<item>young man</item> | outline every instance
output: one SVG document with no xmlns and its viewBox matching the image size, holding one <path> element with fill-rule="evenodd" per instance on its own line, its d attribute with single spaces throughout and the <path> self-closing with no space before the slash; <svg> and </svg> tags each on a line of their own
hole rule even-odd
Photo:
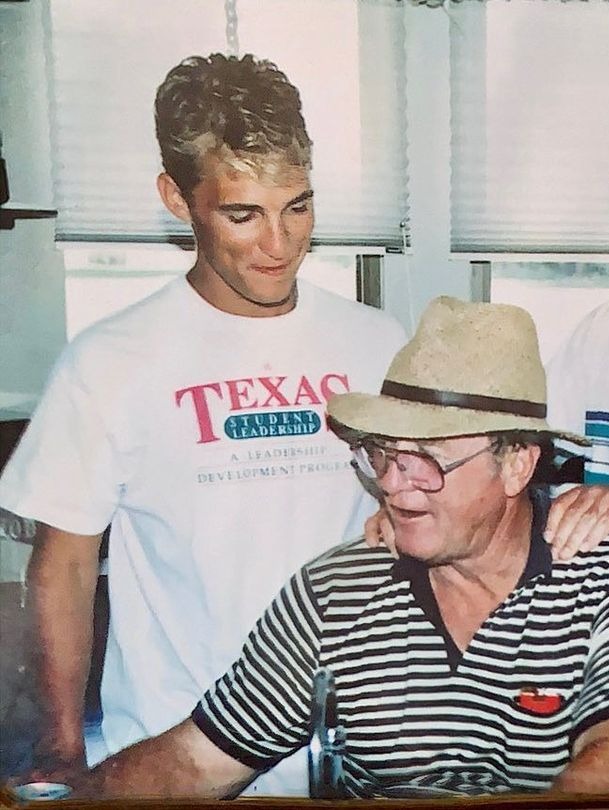
<svg viewBox="0 0 609 810">
<path fill-rule="evenodd" d="M 348 796 L 406 796 L 410 790 L 473 794 L 540 791 L 609 793 L 609 540 L 569 561 L 554 560 L 543 536 L 548 499 L 528 486 L 541 453 L 551 451 L 551 437 L 586 443 L 583 438 L 547 425 L 544 377 L 533 322 L 524 310 L 506 305 L 472 304 L 442 297 L 430 305 L 413 340 L 395 356 L 379 394 L 345 393 L 331 399 L 328 410 L 338 432 L 353 446 L 359 468 L 381 488 L 394 525 L 398 560 L 383 546 L 371 550 L 363 540 L 340 545 L 301 568 L 257 623 L 235 664 L 198 703 L 190 717 L 165 734 L 121 752 L 84 777 L 77 788 L 83 796 L 231 796 L 254 775 L 309 741 L 312 682 L 319 667 L 330 668 L 336 680 L 338 722 L 346 728 L 345 783 Z"/>
<path fill-rule="evenodd" d="M 302 116 L 298 91 L 274 65 L 246 56 L 239 60 L 218 55 L 188 58 L 169 73 L 155 99 L 157 133 L 165 170 L 158 179 L 159 194 L 170 211 L 194 227 L 197 255 L 190 273 L 134 307 L 91 327 L 68 346 L 58 363 L 36 415 L 1 480 L 1 505 L 42 523 L 29 568 L 29 591 L 37 625 L 45 732 L 39 748 L 51 770 L 81 764 L 83 695 L 90 661 L 93 604 L 102 531 L 111 523 L 109 550 L 110 629 L 102 683 L 103 735 L 110 753 L 167 729 L 187 715 L 200 695 L 234 659 L 252 622 L 291 573 L 338 537 L 353 537 L 375 505 L 351 472 L 349 452 L 326 427 L 325 410 L 329 396 L 354 388 L 375 391 L 390 357 L 405 337 L 400 325 L 383 314 L 295 280 L 309 246 L 313 222 L 313 191 L 310 184 L 311 145 Z M 268 781 L 264 792 L 279 793 L 306 790 L 306 771 L 300 779 Z"/>
</svg>

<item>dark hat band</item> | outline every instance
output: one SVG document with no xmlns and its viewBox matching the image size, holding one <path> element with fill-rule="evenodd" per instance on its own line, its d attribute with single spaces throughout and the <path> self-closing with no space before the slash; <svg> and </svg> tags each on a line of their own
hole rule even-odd
<svg viewBox="0 0 609 810">
<path fill-rule="evenodd" d="M 513 400 L 504 398 L 444 391 L 399 383 L 389 380 L 385 380 L 381 390 L 381 395 L 391 396 L 403 400 L 443 406 L 449 406 L 476 410 L 508 413 L 520 416 L 539 418 L 545 418 L 547 411 L 546 403 L 537 403 L 525 400 Z"/>
</svg>

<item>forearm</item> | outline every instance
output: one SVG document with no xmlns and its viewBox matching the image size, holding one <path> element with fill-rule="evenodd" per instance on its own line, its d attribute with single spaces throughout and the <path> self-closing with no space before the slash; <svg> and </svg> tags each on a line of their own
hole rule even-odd
<svg viewBox="0 0 609 810">
<path fill-rule="evenodd" d="M 199 797 L 224 798 L 236 795 L 251 778 L 253 771 L 222 752 L 201 733 L 191 720 L 187 720 L 157 737 L 145 740 L 122 751 L 106 760 L 82 778 L 76 786 L 76 796 L 81 798 L 176 797 Z"/>
<path fill-rule="evenodd" d="M 45 544 L 44 540 L 35 548 L 28 572 L 28 600 L 33 632 L 32 645 L 38 691 L 38 701 L 43 734 L 38 747 L 38 756 L 47 756 L 66 761 L 82 758 L 84 751 L 82 733 L 84 696 L 90 664 L 93 629 L 93 610 L 97 576 L 97 559 L 94 553 L 85 561 L 62 554 L 56 543 Z M 49 530 L 44 526 L 42 535 Z"/>
<path fill-rule="evenodd" d="M 565 793 L 590 793 L 609 794 L 609 736 L 590 741 L 574 758 L 561 773 L 555 781 L 553 787 L 554 791 Z"/>
</svg>

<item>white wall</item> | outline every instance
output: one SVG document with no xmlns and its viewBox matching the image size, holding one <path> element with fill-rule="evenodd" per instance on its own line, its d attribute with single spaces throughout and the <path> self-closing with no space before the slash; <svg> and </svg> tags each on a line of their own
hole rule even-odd
<svg viewBox="0 0 609 810">
<path fill-rule="evenodd" d="M 429 301 L 436 296 L 445 294 L 467 299 L 471 298 L 470 262 L 450 258 L 450 76 L 449 17 L 444 9 L 406 5 L 408 155 L 409 165 L 409 197 L 411 217 L 412 250 L 409 256 L 387 256 L 385 262 L 385 305 L 410 331 Z"/>
<path fill-rule="evenodd" d="M 0 420 L 28 415 L 43 386 L 50 366 L 65 341 L 64 274 L 61 254 L 55 250 L 53 220 L 17 220 L 14 229 L 0 231 Z M 10 202 L 38 208 L 53 208 L 52 199 L 45 49 L 42 18 L 45 8 L 42 0 L 31 0 L 26 3 L 0 3 L 0 125 L 3 143 L 3 156 L 6 160 L 9 174 Z"/>
<path fill-rule="evenodd" d="M 50 367 L 65 341 L 64 290 L 64 274 L 61 254 L 55 250 L 53 219 L 38 220 L 17 220 L 13 229 L 0 231 L 0 421 L 28 416 L 42 389 Z M 31 0 L 26 3 L 0 3 L 0 124 L 5 158 L 9 175 L 10 202 L 40 208 L 52 208 L 52 201 L 45 52 L 42 19 L 44 8 L 41 0 Z M 13 527 L 18 524 L 4 512 L 0 516 L 0 582 L 21 580 L 30 551 L 28 544 L 14 542 Z"/>
</svg>

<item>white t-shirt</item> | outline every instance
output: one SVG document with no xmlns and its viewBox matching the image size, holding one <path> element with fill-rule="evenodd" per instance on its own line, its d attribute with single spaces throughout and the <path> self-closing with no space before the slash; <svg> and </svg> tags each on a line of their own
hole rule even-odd
<svg viewBox="0 0 609 810">
<path fill-rule="evenodd" d="M 585 465 L 585 483 L 591 484 L 598 483 L 609 484 L 609 302 L 595 309 L 584 318 L 548 366 L 548 421 L 554 427 L 566 429 L 588 436 L 593 442 L 593 449 L 585 451 L 593 460 Z"/>
<path fill-rule="evenodd" d="M 354 538 L 375 506 L 350 469 L 350 450 L 327 429 L 324 414 L 328 396 L 348 390 L 378 392 L 389 363 L 406 338 L 400 324 L 377 310 L 354 303 L 300 281 L 298 306 L 285 316 L 247 319 L 211 308 L 181 277 L 149 298 L 83 332 L 63 351 L 41 403 L 0 482 L 0 503 L 9 510 L 77 534 L 97 534 L 112 522 L 108 565 L 111 618 L 102 685 L 103 735 L 111 753 L 144 737 L 158 734 L 187 717 L 206 689 L 236 659 L 247 632 L 292 572 L 341 539 Z"/>
</svg>

